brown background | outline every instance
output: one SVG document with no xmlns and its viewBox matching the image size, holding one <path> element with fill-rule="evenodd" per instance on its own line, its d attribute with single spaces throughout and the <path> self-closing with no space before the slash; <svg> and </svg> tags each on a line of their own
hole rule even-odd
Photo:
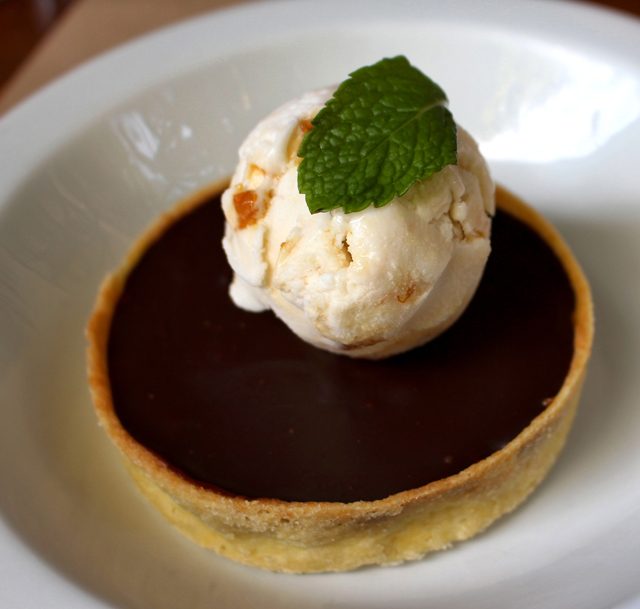
<svg viewBox="0 0 640 609">
<path fill-rule="evenodd" d="M 81 62 L 115 45 L 172 22 L 222 7 L 239 4 L 249 0 L 0 0 L 0 114 L 49 81 Z M 640 0 L 591 0 L 592 4 L 604 5 L 640 18 Z"/>
</svg>

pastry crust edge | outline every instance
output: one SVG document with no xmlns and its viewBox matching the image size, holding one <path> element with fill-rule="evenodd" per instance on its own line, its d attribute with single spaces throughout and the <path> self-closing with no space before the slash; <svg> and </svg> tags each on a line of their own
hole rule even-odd
<svg viewBox="0 0 640 609">
<path fill-rule="evenodd" d="M 504 448 L 455 475 L 380 500 L 345 503 L 313 502 L 288 502 L 275 499 L 250 499 L 203 486 L 185 477 L 131 437 L 121 425 L 113 407 L 107 365 L 107 345 L 112 315 L 127 277 L 144 252 L 174 222 L 222 187 L 217 185 L 206 192 L 200 192 L 161 217 L 138 241 L 121 268 L 104 280 L 87 327 L 89 387 L 100 424 L 119 451 L 130 474 L 142 492 L 169 522 L 194 542 L 238 562 L 273 571 L 296 573 L 344 571 L 371 564 L 387 565 L 415 559 L 475 535 L 520 504 L 545 477 L 563 447 L 574 417 L 590 354 L 594 329 L 593 305 L 588 281 L 564 240 L 545 218 L 501 187 L 496 190 L 500 208 L 526 223 L 548 243 L 560 260 L 573 286 L 575 298 L 574 323 L 574 353 L 568 374 L 558 394 L 538 417 Z"/>
</svg>

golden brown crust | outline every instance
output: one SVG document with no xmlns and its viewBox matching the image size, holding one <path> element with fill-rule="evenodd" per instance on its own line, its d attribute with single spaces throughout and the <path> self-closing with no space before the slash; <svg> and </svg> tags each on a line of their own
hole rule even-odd
<svg viewBox="0 0 640 609">
<path fill-rule="evenodd" d="M 173 222 L 204 199 L 202 192 L 162 218 L 138 243 L 121 269 L 104 281 L 87 329 L 89 382 L 99 421 L 120 451 L 130 473 L 142 491 L 169 521 L 193 541 L 239 562 L 271 570 L 298 573 L 347 570 L 369 564 L 390 564 L 412 559 L 470 537 L 522 502 L 547 473 L 563 446 L 574 416 L 590 353 L 593 336 L 593 311 L 589 285 L 577 262 L 560 236 L 544 218 L 503 189 L 498 189 L 497 198 L 500 207 L 534 228 L 556 252 L 570 279 L 576 295 L 574 353 L 569 372 L 558 394 L 543 412 L 506 447 L 456 475 L 378 501 L 343 503 L 288 502 L 272 499 L 253 500 L 205 489 L 182 477 L 159 458 L 134 440 L 121 425 L 113 409 L 107 367 L 106 350 L 112 314 L 129 272 L 149 245 Z"/>
</svg>

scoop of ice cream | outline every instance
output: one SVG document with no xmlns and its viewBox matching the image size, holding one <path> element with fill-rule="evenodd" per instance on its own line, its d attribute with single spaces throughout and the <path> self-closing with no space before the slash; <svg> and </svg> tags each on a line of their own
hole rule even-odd
<svg viewBox="0 0 640 609">
<path fill-rule="evenodd" d="M 494 212 L 494 186 L 485 163 L 473 139 L 458 127 L 458 165 L 447 166 L 427 179 L 416 183 L 404 194 L 384 206 L 347 214 L 340 209 L 311 215 L 297 186 L 298 150 L 305 133 L 312 128 L 311 120 L 333 93 L 333 88 L 312 92 L 285 105 L 257 125 L 239 149 L 240 160 L 229 187 L 221 197 L 227 223 L 223 246 L 235 275 L 229 292 L 236 305 L 254 312 L 272 309 L 298 336 L 318 347 L 356 357 L 382 358 L 419 346 L 441 333 L 459 317 L 474 294 L 490 251 L 490 217 Z"/>
</svg>

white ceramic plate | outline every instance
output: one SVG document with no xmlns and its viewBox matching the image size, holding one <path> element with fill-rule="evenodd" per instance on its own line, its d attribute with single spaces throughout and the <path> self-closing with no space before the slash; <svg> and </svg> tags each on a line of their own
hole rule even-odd
<svg viewBox="0 0 640 609">
<path fill-rule="evenodd" d="M 124 608 L 421 608 L 640 607 L 640 384 L 636 377 L 640 336 L 640 22 L 579 4 L 550 1 L 467 0 L 321 1 L 253 4 L 180 24 L 100 57 L 42 91 L 0 120 L 0 607 Z M 120 261 L 135 237 L 155 216 L 188 193 L 231 173 L 238 144 L 256 120 L 284 101 L 314 87 L 341 81 L 353 69 L 402 52 L 447 90 L 455 117 L 479 140 L 498 180 L 546 213 L 565 234 L 592 281 L 597 311 L 597 340 L 583 402 L 566 450 L 546 481 L 522 507 L 477 538 L 409 565 L 334 575 L 290 576 L 267 573 L 238 565 L 192 545 L 169 528 L 133 488 L 110 445 L 96 424 L 84 376 L 84 327 L 100 278 Z"/>
</svg>

